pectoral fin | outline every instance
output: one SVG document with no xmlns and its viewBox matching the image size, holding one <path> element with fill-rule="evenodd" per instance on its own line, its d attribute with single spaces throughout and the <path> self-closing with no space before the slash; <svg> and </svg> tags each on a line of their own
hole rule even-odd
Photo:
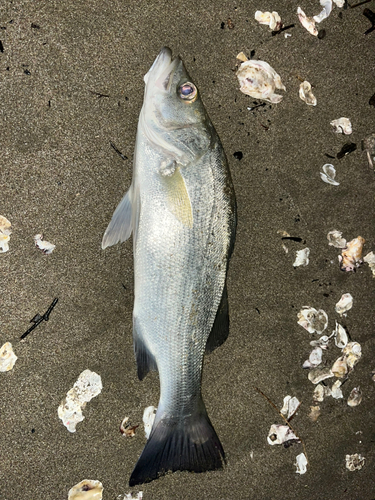
<svg viewBox="0 0 375 500">
<path fill-rule="evenodd" d="M 102 241 L 102 250 L 119 242 L 127 240 L 130 236 L 133 230 L 132 215 L 132 186 L 130 188 L 117 207 L 105 232 Z"/>
<path fill-rule="evenodd" d="M 184 179 L 182 175 L 179 167 L 176 167 L 172 175 L 167 175 L 162 177 L 163 182 L 166 190 L 168 208 L 179 221 L 184 225 L 190 228 L 193 226 L 193 216 L 191 203 Z"/>
</svg>

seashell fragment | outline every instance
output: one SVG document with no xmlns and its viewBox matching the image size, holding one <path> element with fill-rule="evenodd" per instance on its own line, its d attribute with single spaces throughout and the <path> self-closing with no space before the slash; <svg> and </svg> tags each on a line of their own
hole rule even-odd
<svg viewBox="0 0 375 500">
<path fill-rule="evenodd" d="M 349 293 L 345 293 L 347 294 L 343 294 L 341 298 L 335 307 L 336 312 L 341 316 L 346 312 L 352 308 L 353 304 L 353 298 L 351 294 Z"/>
<path fill-rule="evenodd" d="M 359 470 L 363 467 L 365 462 L 365 458 L 360 454 L 354 454 L 352 455 L 346 455 L 346 468 L 350 471 Z"/>
<path fill-rule="evenodd" d="M 314 422 L 316 422 L 319 417 L 321 413 L 320 408 L 320 406 L 310 406 L 310 410 L 309 418 Z"/>
<path fill-rule="evenodd" d="M 0 349 L 0 372 L 4 372 L 9 371 L 13 368 L 15 363 L 18 358 L 17 357 L 14 353 L 12 348 L 12 344 L 10 342 L 6 342 Z"/>
<path fill-rule="evenodd" d="M 306 266 L 309 264 L 309 259 L 310 249 L 308 248 L 304 248 L 306 249 L 296 251 L 296 258 L 293 264 L 293 267 Z"/>
<path fill-rule="evenodd" d="M 43 241 L 43 234 L 38 234 L 34 236 L 35 246 L 39 249 L 46 255 L 52 253 L 55 248 L 55 245 L 49 242 L 45 241 Z"/>
<path fill-rule="evenodd" d="M 350 135 L 352 132 L 352 125 L 349 119 L 344 117 L 337 119 L 330 122 L 334 129 L 334 132 L 339 133 L 346 135 Z"/>
<path fill-rule="evenodd" d="M 338 399 L 343 398 L 343 394 L 341 388 L 342 383 L 340 380 L 336 380 L 332 386 L 331 391 L 331 395 L 333 398 Z"/>
<path fill-rule="evenodd" d="M 345 248 L 347 244 L 346 240 L 342 237 L 342 232 L 336 230 L 332 230 L 334 231 L 331 231 L 327 234 L 328 244 L 336 248 Z"/>
<path fill-rule="evenodd" d="M 371 134 L 362 141 L 362 148 L 366 153 L 370 169 L 374 167 L 375 157 L 375 134 Z"/>
<path fill-rule="evenodd" d="M 134 496 L 130 493 L 124 495 L 123 500 L 142 500 L 143 498 L 143 492 L 141 491 L 137 493 L 136 496 Z M 118 498 L 118 500 L 121 500 L 121 494 Z"/>
<path fill-rule="evenodd" d="M 336 171 L 333 165 L 331 164 L 326 164 L 322 167 L 323 171 L 324 172 L 320 172 L 321 179 L 325 182 L 332 185 L 337 186 L 339 185 L 339 182 L 335 181 Z"/>
<path fill-rule="evenodd" d="M 331 370 L 332 370 L 333 374 L 338 378 L 343 378 L 348 372 L 348 367 L 346 359 L 343 357 L 339 357 L 334 363 Z"/>
<path fill-rule="evenodd" d="M 316 106 L 317 102 L 316 98 L 313 94 L 311 90 L 311 84 L 307 81 L 305 81 L 300 84 L 299 93 L 299 97 L 307 104 L 312 106 Z"/>
<path fill-rule="evenodd" d="M 72 389 L 69 390 L 65 398 L 61 403 L 58 409 L 58 417 L 62 420 L 68 431 L 72 433 L 76 431 L 76 426 L 79 422 L 83 421 L 85 417 L 83 416 L 82 411 L 90 400 L 101 392 L 102 386 L 101 377 L 97 374 L 88 370 L 84 370 L 79 376 Z"/>
<path fill-rule="evenodd" d="M 320 334 L 327 328 L 328 322 L 328 317 L 324 310 L 317 310 L 313 308 L 308 306 L 304 306 L 298 314 L 298 323 L 310 333 L 316 333 Z"/>
<path fill-rule="evenodd" d="M 314 384 L 317 384 L 325 379 L 333 377 L 334 375 L 330 368 L 324 367 L 326 368 L 313 368 L 313 369 L 309 371 L 308 377 L 310 381 Z"/>
<path fill-rule="evenodd" d="M 4 253 L 8 251 L 9 251 L 9 246 L 10 234 L 12 233 L 11 229 L 11 225 L 10 221 L 3 216 L 0 216 L 0 253 Z"/>
<path fill-rule="evenodd" d="M 339 258 L 340 265 L 340 269 L 348 272 L 353 271 L 361 264 L 362 260 L 362 256 L 363 246 L 366 240 L 360 236 L 348 242 L 346 248 L 342 250 L 342 254 Z"/>
<path fill-rule="evenodd" d="M 272 31 L 276 31 L 280 30 L 282 26 L 281 19 L 278 13 L 276 12 L 271 12 L 273 13 L 268 12 L 256 11 L 255 14 L 255 20 L 262 24 L 268 25 Z"/>
<path fill-rule="evenodd" d="M 347 404 L 352 407 L 358 406 L 361 403 L 362 399 L 362 392 L 359 387 L 356 387 L 355 389 L 354 387 L 350 394 L 347 401 Z"/>
<path fill-rule="evenodd" d="M 139 425 L 133 426 L 130 425 L 129 421 L 129 417 L 125 417 L 120 425 L 120 432 L 126 437 L 133 437 L 135 436 L 135 432 Z"/>
<path fill-rule="evenodd" d="M 314 347 L 320 347 L 323 349 L 327 349 L 328 347 L 329 340 L 331 337 L 331 336 L 329 337 L 325 335 L 316 340 L 314 340 L 310 342 L 310 345 Z"/>
<path fill-rule="evenodd" d="M 102 500 L 103 484 L 99 481 L 93 480 L 89 480 L 85 479 L 76 485 L 71 488 L 68 493 L 68 500 Z"/>
<path fill-rule="evenodd" d="M 284 398 L 283 402 L 283 406 L 281 410 L 280 411 L 284 416 L 285 414 L 288 421 L 295 413 L 299 407 L 301 403 L 299 401 L 296 397 L 292 397 L 288 395 Z"/>
<path fill-rule="evenodd" d="M 314 17 L 315 22 L 319 23 L 325 19 L 330 15 L 332 8 L 332 0 L 320 0 L 320 3 L 323 8 L 319 15 L 315 16 Z"/>
<path fill-rule="evenodd" d="M 147 439 L 148 439 L 152 429 L 153 424 L 155 419 L 156 409 L 158 409 L 153 406 L 150 406 L 145 408 L 143 415 L 143 419 L 145 435 Z"/>
<path fill-rule="evenodd" d="M 348 336 L 345 329 L 339 324 L 338 324 L 336 320 L 336 328 L 334 332 L 333 332 L 335 336 L 335 344 L 338 348 L 342 349 L 347 345 L 348 341 Z"/>
<path fill-rule="evenodd" d="M 345 0 L 333 0 L 333 1 L 336 5 L 337 7 L 342 8 L 344 6 L 345 2 Z"/>
<path fill-rule="evenodd" d="M 237 61 L 240 62 L 244 62 L 249 60 L 246 55 L 242 52 L 240 52 L 236 57 Z"/>
<path fill-rule="evenodd" d="M 257 99 L 262 99 L 272 103 L 278 103 L 282 100 L 282 96 L 275 93 L 276 89 L 286 90 L 284 85 L 282 84 L 280 76 L 275 71 L 269 64 L 263 61 L 248 60 L 242 63 L 236 73 L 240 86 L 240 91 Z"/>
<path fill-rule="evenodd" d="M 322 348 L 320 347 L 315 347 L 311 353 L 310 354 L 309 359 L 304 362 L 303 364 L 303 368 L 313 368 L 321 364 L 322 360 Z"/>
<path fill-rule="evenodd" d="M 313 394 L 313 398 L 314 402 L 322 402 L 326 396 L 330 395 L 330 391 L 331 392 L 329 388 L 319 383 L 315 388 Z"/>
<path fill-rule="evenodd" d="M 373 252 L 369 252 L 363 259 L 363 261 L 368 264 L 372 272 L 374 279 L 375 277 L 375 255 Z"/>
<path fill-rule="evenodd" d="M 297 12 L 299 20 L 304 28 L 311 34 L 315 36 L 319 35 L 318 34 L 318 30 L 315 25 L 315 21 L 313 18 L 307 17 L 303 10 L 299 7 L 298 6 Z"/>
<path fill-rule="evenodd" d="M 349 369 L 352 370 L 356 364 L 357 364 L 360 359 L 362 355 L 361 349 L 361 345 L 359 343 L 355 342 L 349 342 L 343 350 L 342 352 L 345 357 L 346 362 Z"/>
<path fill-rule="evenodd" d="M 306 457 L 303 452 L 296 457 L 296 462 L 295 464 L 297 468 L 296 473 L 301 474 L 302 474 L 306 473 L 307 469 L 306 467 L 308 462 Z"/>
<path fill-rule="evenodd" d="M 267 439 L 268 443 L 271 445 L 281 444 L 285 443 L 289 441 L 295 441 L 300 442 L 299 438 L 295 435 L 288 425 L 273 424 L 270 429 Z"/>
</svg>

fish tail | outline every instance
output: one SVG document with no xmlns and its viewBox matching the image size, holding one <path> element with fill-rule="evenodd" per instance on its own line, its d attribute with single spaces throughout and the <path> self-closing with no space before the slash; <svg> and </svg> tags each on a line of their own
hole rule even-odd
<svg viewBox="0 0 375 500">
<path fill-rule="evenodd" d="M 160 419 L 153 428 L 150 436 L 129 480 L 130 487 L 149 482 L 170 471 L 174 472 L 178 470 L 184 471 L 203 472 L 222 468 L 225 461 L 225 454 L 219 439 L 210 421 L 204 407 L 200 412 L 178 419 L 166 416 Z"/>
</svg>

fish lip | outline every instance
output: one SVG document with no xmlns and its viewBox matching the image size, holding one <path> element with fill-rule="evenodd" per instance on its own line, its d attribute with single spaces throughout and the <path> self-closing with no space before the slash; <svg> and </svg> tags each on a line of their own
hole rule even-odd
<svg viewBox="0 0 375 500">
<path fill-rule="evenodd" d="M 181 63 L 180 57 L 178 56 L 172 59 L 172 51 L 167 47 L 163 47 L 147 73 L 144 77 L 146 87 L 155 87 L 160 90 L 167 92 L 170 92 L 171 84 L 174 74 L 177 68 Z"/>
</svg>

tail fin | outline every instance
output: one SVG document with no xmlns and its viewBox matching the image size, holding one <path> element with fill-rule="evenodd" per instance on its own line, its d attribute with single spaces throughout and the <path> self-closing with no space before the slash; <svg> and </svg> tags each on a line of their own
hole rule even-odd
<svg viewBox="0 0 375 500">
<path fill-rule="evenodd" d="M 183 470 L 197 472 L 203 472 L 222 468 L 225 461 L 225 454 L 219 439 L 207 415 L 205 411 L 178 420 L 171 418 L 162 418 L 153 429 L 150 436 L 129 480 L 130 487 L 149 482 L 170 471 Z"/>
</svg>

